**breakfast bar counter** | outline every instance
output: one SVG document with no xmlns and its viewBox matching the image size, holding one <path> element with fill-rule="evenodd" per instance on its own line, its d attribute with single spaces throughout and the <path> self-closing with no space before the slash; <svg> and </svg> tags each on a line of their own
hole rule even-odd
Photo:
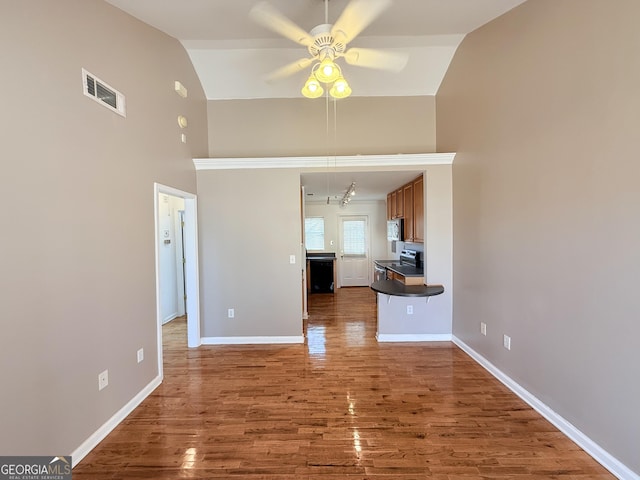
<svg viewBox="0 0 640 480">
<path fill-rule="evenodd" d="M 407 285 L 398 280 L 378 280 L 370 286 L 377 296 L 377 330 L 376 337 L 379 342 L 412 341 L 449 341 L 451 337 L 450 325 L 442 323 L 440 311 L 442 302 L 446 302 L 442 295 L 445 291 L 444 286 L 439 284 L 429 285 L 422 284 L 414 285 Z"/>
<path fill-rule="evenodd" d="M 396 280 L 380 280 L 371 284 L 371 289 L 378 293 L 395 296 L 406 297 L 428 297 L 442 294 L 445 288 L 441 285 L 406 285 Z"/>
</svg>

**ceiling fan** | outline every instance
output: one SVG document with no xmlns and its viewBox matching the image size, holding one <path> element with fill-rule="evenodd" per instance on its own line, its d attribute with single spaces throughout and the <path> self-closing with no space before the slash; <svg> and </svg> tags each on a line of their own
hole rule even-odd
<svg viewBox="0 0 640 480">
<path fill-rule="evenodd" d="M 351 90 L 335 60 L 342 58 L 350 65 L 400 72 L 409 60 L 407 54 L 364 48 L 346 48 L 348 44 L 386 9 L 391 5 L 392 0 L 351 0 L 333 26 L 328 23 L 328 0 L 325 0 L 325 23 L 316 26 L 309 32 L 305 31 L 264 0 L 251 8 L 250 15 L 253 20 L 271 30 L 307 48 L 309 56 L 299 59 L 272 72 L 266 76 L 266 81 L 273 81 L 296 73 L 312 65 L 311 73 L 302 90 L 302 94 L 310 98 L 317 98 L 324 93 L 321 83 L 331 84 L 330 94 L 335 98 L 343 98 L 350 95 Z"/>
</svg>

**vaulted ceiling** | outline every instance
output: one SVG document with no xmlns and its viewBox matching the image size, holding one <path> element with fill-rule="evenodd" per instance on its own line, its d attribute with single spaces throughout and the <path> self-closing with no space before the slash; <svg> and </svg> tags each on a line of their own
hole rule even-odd
<svg viewBox="0 0 640 480">
<path fill-rule="evenodd" d="M 179 40 L 188 52 L 208 99 L 215 100 L 268 98 L 301 98 L 300 90 L 309 73 L 309 68 L 276 82 L 265 82 L 265 75 L 282 66 L 308 55 L 305 47 L 283 38 L 253 21 L 248 12 L 261 0 L 105 0 L 131 15 Z M 353 90 L 353 96 L 410 96 L 435 95 L 458 46 L 466 34 L 521 4 L 526 0 L 397 0 L 350 43 L 349 47 L 377 48 L 408 53 L 409 59 L 405 68 L 398 73 L 356 67 L 339 62 Z M 354 172 L 310 173 L 302 176 L 301 183 L 306 186 L 307 201 L 323 201 L 329 196 L 335 201 L 354 180 L 357 184 L 357 200 L 383 200 L 386 193 L 418 175 L 419 171 L 399 172 Z M 329 23 L 334 23 L 350 0 L 328 0 L 328 5 L 322 0 L 267 0 L 270 4 L 305 31 L 323 23 L 327 12 Z"/>
<path fill-rule="evenodd" d="M 115 6 L 177 39 L 183 44 L 191 58 L 208 99 L 293 98 L 300 96 L 300 89 L 309 73 L 308 69 L 281 80 L 269 83 L 264 81 L 265 74 L 307 55 L 305 48 L 266 29 L 250 19 L 249 11 L 259 0 L 106 0 Z M 379 48 L 409 53 L 409 61 L 402 72 L 395 73 L 340 64 L 356 96 L 435 95 L 458 46 L 466 34 L 520 4 L 525 0 L 397 0 L 387 9 L 352 42 L 349 47 Z M 306 31 L 325 21 L 325 0 L 268 0 L 274 7 Z M 334 23 L 347 4 L 349 0 L 329 0 L 328 5 L 328 23 Z"/>
</svg>

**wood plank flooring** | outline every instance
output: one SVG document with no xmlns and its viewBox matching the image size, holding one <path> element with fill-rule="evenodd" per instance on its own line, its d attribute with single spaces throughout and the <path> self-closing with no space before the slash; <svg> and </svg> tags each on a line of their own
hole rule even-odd
<svg viewBox="0 0 640 480">
<path fill-rule="evenodd" d="M 74 480 L 139 479 L 246 479 L 250 480 L 427 479 L 611 479 L 612 475 L 451 343 L 378 344 L 375 339 L 375 296 L 369 288 L 342 288 L 335 294 L 313 294 L 309 300 L 310 317 L 306 326 L 307 342 L 303 345 L 257 346 L 206 346 L 196 349 L 186 349 L 186 320 L 178 318 L 164 327 L 165 380 L 161 386 L 73 470 Z"/>
</svg>

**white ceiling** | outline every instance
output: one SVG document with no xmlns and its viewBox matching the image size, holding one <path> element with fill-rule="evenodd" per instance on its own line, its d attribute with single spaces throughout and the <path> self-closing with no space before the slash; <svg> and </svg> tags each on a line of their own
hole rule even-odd
<svg viewBox="0 0 640 480">
<path fill-rule="evenodd" d="M 308 55 L 305 48 L 285 39 L 257 24 L 249 18 L 249 11 L 259 0 L 106 0 L 115 6 L 181 41 L 190 56 L 208 99 L 283 98 L 300 98 L 300 89 L 309 73 L 305 70 L 281 81 L 264 83 L 263 76 L 279 67 Z M 403 51 L 409 54 L 408 64 L 401 73 L 392 73 L 340 64 L 356 96 L 435 95 L 457 47 L 466 34 L 520 4 L 525 0 L 397 0 L 354 40 L 350 43 L 350 47 L 380 48 Z M 324 22 L 325 12 L 323 0 L 268 0 L 272 5 L 295 23 L 307 31 Z M 347 4 L 349 0 L 329 0 L 329 23 L 334 23 Z"/>
<path fill-rule="evenodd" d="M 266 83 L 262 77 L 279 67 L 308 55 L 305 48 L 279 36 L 249 19 L 249 11 L 259 0 L 105 0 L 131 15 L 179 40 L 188 52 L 208 99 L 299 98 L 301 88 L 308 74 L 306 70 L 278 82 Z M 393 4 L 355 39 L 349 43 L 349 47 L 396 49 L 409 54 L 409 60 L 403 72 L 393 73 L 340 64 L 355 96 L 404 96 L 435 95 L 457 48 L 465 35 L 525 1 L 521 0 L 396 0 Z M 384 199 L 387 193 L 418 176 L 418 171 L 381 172 L 332 172 L 303 174 L 300 179 L 307 192 L 306 200 L 326 202 L 327 195 L 336 204 L 353 180 L 357 183 L 355 201 Z M 324 0 L 268 0 L 274 7 L 306 31 L 325 21 Z M 329 23 L 334 23 L 347 4 L 349 0 L 329 0 Z"/>
<path fill-rule="evenodd" d="M 422 171 L 400 171 L 368 172 L 361 171 L 353 172 L 306 173 L 301 175 L 301 183 L 305 188 L 305 202 L 325 202 L 329 196 L 331 204 L 338 204 L 353 181 L 356 183 L 356 195 L 352 198 L 354 202 L 386 199 L 386 194 L 398 188 L 419 176 Z"/>
</svg>

